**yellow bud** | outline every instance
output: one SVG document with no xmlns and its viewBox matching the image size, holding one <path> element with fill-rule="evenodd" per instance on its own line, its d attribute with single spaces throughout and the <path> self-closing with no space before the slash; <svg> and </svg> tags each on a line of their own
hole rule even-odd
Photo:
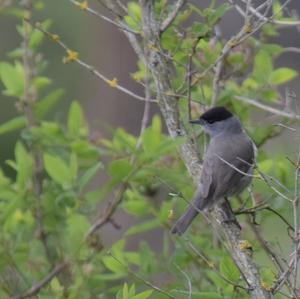
<svg viewBox="0 0 300 299">
<path fill-rule="evenodd" d="M 208 261 L 207 263 L 210 268 L 215 269 L 215 263 L 212 261 Z"/>
<path fill-rule="evenodd" d="M 240 241 L 239 245 L 239 249 L 242 250 L 252 249 L 252 247 L 251 243 L 247 240 L 243 240 L 241 241 Z"/>
<path fill-rule="evenodd" d="M 271 289 L 271 287 L 267 282 L 263 281 L 261 283 L 262 288 L 268 291 L 272 290 Z"/>
<path fill-rule="evenodd" d="M 78 6 L 83 10 L 87 10 L 88 8 L 88 1 L 84 1 L 80 3 L 78 3 Z"/>
<path fill-rule="evenodd" d="M 107 84 L 108 83 L 112 88 L 114 88 L 118 86 L 118 79 L 116 78 L 111 79 L 113 80 L 108 80 Z"/>
<path fill-rule="evenodd" d="M 51 36 L 50 34 L 51 38 L 54 42 L 58 42 L 60 39 L 60 37 L 56 34 L 51 34 Z"/>
<path fill-rule="evenodd" d="M 72 61 L 76 61 L 79 57 L 79 53 L 75 51 L 69 50 L 67 50 L 67 55 L 68 53 L 67 57 L 64 57 L 63 62 L 64 63 L 68 63 Z"/>
<path fill-rule="evenodd" d="M 168 220 L 172 220 L 174 217 L 174 210 L 172 209 L 171 208 L 168 212 Z"/>
</svg>

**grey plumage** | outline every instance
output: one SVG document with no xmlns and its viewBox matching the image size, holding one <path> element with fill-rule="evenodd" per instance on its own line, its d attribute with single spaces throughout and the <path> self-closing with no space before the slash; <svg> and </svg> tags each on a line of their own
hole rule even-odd
<svg viewBox="0 0 300 299">
<path fill-rule="evenodd" d="M 255 158 L 255 145 L 245 132 L 242 127 L 239 119 L 223 107 L 217 107 L 211 109 L 203 114 L 198 121 L 193 122 L 202 125 L 206 133 L 210 135 L 211 139 L 204 157 L 203 165 L 200 182 L 192 202 L 189 206 L 186 211 L 175 224 L 172 229 L 172 233 L 183 234 L 200 211 L 212 208 L 215 203 L 225 197 L 238 194 L 244 190 L 250 183 L 252 178 L 253 166 Z"/>
</svg>

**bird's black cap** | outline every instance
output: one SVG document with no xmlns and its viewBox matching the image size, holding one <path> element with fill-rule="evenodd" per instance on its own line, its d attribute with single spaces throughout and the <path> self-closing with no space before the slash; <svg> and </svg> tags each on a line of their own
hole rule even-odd
<svg viewBox="0 0 300 299">
<path fill-rule="evenodd" d="M 200 116 L 199 120 L 193 121 L 191 121 L 191 123 L 202 124 L 204 120 L 204 122 L 213 123 L 218 121 L 222 121 L 227 119 L 233 116 L 233 114 L 224 107 L 220 106 L 221 107 L 215 107 L 208 110 Z"/>
</svg>

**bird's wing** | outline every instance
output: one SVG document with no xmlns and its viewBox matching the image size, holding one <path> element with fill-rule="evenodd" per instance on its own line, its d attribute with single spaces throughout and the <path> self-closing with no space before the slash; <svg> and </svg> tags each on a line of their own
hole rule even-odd
<svg viewBox="0 0 300 299">
<path fill-rule="evenodd" d="M 226 137 L 219 140 L 215 140 L 211 142 L 208 148 L 204 159 L 201 177 L 200 184 L 195 197 L 198 198 L 198 202 L 197 206 L 201 209 L 209 207 L 217 200 L 221 197 L 230 195 L 238 189 L 240 181 L 249 170 L 251 166 L 250 164 L 254 161 L 254 150 L 250 139 L 239 140 L 239 136 L 234 136 L 233 140 L 228 140 Z M 249 180 L 250 183 L 251 178 Z"/>
<path fill-rule="evenodd" d="M 211 190 L 213 189 L 213 184 L 212 186 L 213 180 L 213 173 L 215 161 L 212 158 L 211 160 L 208 154 L 206 154 L 204 158 L 203 164 L 200 181 L 200 185 L 198 190 L 199 194 L 199 196 L 203 199 L 208 198 Z"/>
<path fill-rule="evenodd" d="M 216 156 L 217 159 L 214 170 L 214 179 L 216 182 L 216 187 L 214 192 L 214 196 L 215 200 L 221 197 L 231 195 L 239 192 L 243 189 L 241 185 L 241 180 L 246 177 L 254 161 L 254 148 L 250 139 L 245 139 L 244 137 L 234 136 L 230 142 L 223 143 L 220 147 Z M 250 184 L 251 178 L 248 176 L 249 180 L 248 181 Z M 222 147 L 226 147 L 226 150 L 222 149 Z"/>
</svg>

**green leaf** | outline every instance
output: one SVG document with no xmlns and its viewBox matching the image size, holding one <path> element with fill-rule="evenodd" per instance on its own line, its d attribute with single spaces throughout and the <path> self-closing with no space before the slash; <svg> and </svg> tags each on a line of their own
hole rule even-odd
<svg viewBox="0 0 300 299">
<path fill-rule="evenodd" d="M 276 19 L 279 18 L 283 17 L 282 16 L 282 4 L 278 1 L 274 1 L 272 8 L 273 12 L 273 15 L 274 13 Z"/>
<path fill-rule="evenodd" d="M 133 152 L 136 150 L 136 146 L 137 138 L 134 136 L 130 134 L 123 129 L 122 128 L 118 128 L 115 132 L 113 138 L 113 142 L 107 142 L 107 140 L 105 140 L 105 146 L 106 146 L 110 148 L 114 151 L 120 151 L 120 152 L 124 153 L 124 151 L 129 152 Z"/>
<path fill-rule="evenodd" d="M 34 50 L 36 50 L 39 45 L 40 45 L 43 40 L 45 36 L 45 34 L 39 30 L 38 29 L 34 29 L 31 34 L 30 37 L 29 43 L 29 47 Z M 41 24 L 44 30 L 48 30 L 51 24 L 51 20 L 46 20 Z"/>
<path fill-rule="evenodd" d="M 56 105 L 63 95 L 64 94 L 64 90 L 62 89 L 57 89 L 42 99 L 35 105 L 34 110 L 35 116 L 40 119 L 41 119 Z"/>
<path fill-rule="evenodd" d="M 148 276 L 152 274 L 156 273 L 160 266 L 156 256 L 155 252 L 152 251 L 147 242 L 143 241 L 140 242 L 139 251 L 139 265 L 141 272 L 147 275 Z"/>
<path fill-rule="evenodd" d="M 32 179 L 33 167 L 33 161 L 32 156 L 28 153 L 26 149 L 22 143 L 18 142 L 16 145 L 15 152 L 16 163 L 17 177 L 17 183 L 20 189 L 20 191 L 25 191 L 22 189 L 25 189 L 28 184 Z"/>
<path fill-rule="evenodd" d="M 254 79 L 256 80 L 258 84 L 263 84 L 267 83 L 272 72 L 273 67 L 272 63 L 272 59 L 271 57 L 266 51 L 260 50 L 256 55 L 255 57 L 253 75 Z"/>
<path fill-rule="evenodd" d="M 4 92 L 7 95 L 11 96 L 20 97 L 23 95 L 24 91 L 24 81 L 25 79 L 24 70 L 21 64 L 16 62 L 15 66 L 5 62 L 1 62 L 0 65 L 0 78 L 2 81 L 6 89 Z"/>
<path fill-rule="evenodd" d="M 128 13 L 136 18 L 136 19 L 141 20 L 141 18 L 142 14 L 140 5 L 135 2 L 129 2 L 128 5 Z"/>
<path fill-rule="evenodd" d="M 135 30 L 139 31 L 141 26 L 141 9 L 139 5 L 137 3 L 133 2 L 129 2 L 128 5 L 128 15 L 124 17 L 125 22 L 129 25 L 128 26 Z"/>
<path fill-rule="evenodd" d="M 108 167 L 108 172 L 116 182 L 122 181 L 124 179 L 130 174 L 132 170 L 132 166 L 128 160 L 124 159 L 118 159 L 120 160 L 116 160 L 110 163 Z"/>
<path fill-rule="evenodd" d="M 274 164 L 274 161 L 271 159 L 267 159 L 261 162 L 259 162 L 258 167 L 259 165 L 259 170 L 263 172 L 264 173 L 268 173 L 272 168 Z"/>
<path fill-rule="evenodd" d="M 42 90 L 45 86 L 46 87 L 51 84 L 52 80 L 47 77 L 37 76 L 39 77 L 34 78 L 33 83 L 34 87 L 38 90 Z"/>
<path fill-rule="evenodd" d="M 44 158 L 45 168 L 49 176 L 57 183 L 64 187 L 69 186 L 71 185 L 72 181 L 72 176 L 71 172 L 69 168 L 66 164 L 61 158 L 57 156 L 53 156 L 48 154 L 44 154 Z"/>
<path fill-rule="evenodd" d="M 98 150 L 95 146 L 86 140 L 80 139 L 75 139 L 70 145 L 71 149 L 79 156 L 83 159 L 91 159 L 95 160 L 98 159 L 99 155 Z"/>
<path fill-rule="evenodd" d="M 273 270 L 270 268 L 265 268 L 267 269 L 262 269 L 261 272 L 261 276 L 264 283 L 271 286 L 276 279 L 276 277 Z"/>
<path fill-rule="evenodd" d="M 270 84 L 277 85 L 279 85 L 287 82 L 293 79 L 297 76 L 298 73 L 294 70 L 289 68 L 281 68 L 274 70 L 271 74 L 269 80 Z"/>
<path fill-rule="evenodd" d="M 154 116 L 153 118 L 151 127 L 147 128 L 143 134 L 142 138 L 143 140 L 143 147 L 145 151 L 145 152 L 154 154 L 156 150 L 159 146 L 161 142 L 162 138 L 161 129 L 161 121 L 159 117 L 158 116 Z"/>
<path fill-rule="evenodd" d="M 125 194 L 126 200 L 123 204 L 124 209 L 129 213 L 132 214 L 136 216 L 144 216 L 148 214 L 151 207 L 150 203 L 145 199 L 145 197 L 140 194 L 137 189 L 131 189 L 133 190 L 128 189 Z"/>
<path fill-rule="evenodd" d="M 215 292 L 198 292 L 200 293 L 193 294 L 192 298 L 195 299 L 222 299 L 225 297 L 223 297 L 217 293 Z"/>
<path fill-rule="evenodd" d="M 261 30 L 263 35 L 269 37 L 273 37 L 278 36 L 279 33 L 277 28 L 272 24 L 267 23 L 263 25 Z"/>
<path fill-rule="evenodd" d="M 134 284 L 130 287 L 129 292 L 129 294 L 130 298 L 134 296 L 136 292 L 135 291 L 135 284 Z"/>
<path fill-rule="evenodd" d="M 3 134 L 11 132 L 25 127 L 27 123 L 27 119 L 23 116 L 19 116 L 19 117 L 14 118 L 8 121 L 7 122 L 0 125 L 0 135 Z"/>
<path fill-rule="evenodd" d="M 277 44 L 263 44 L 262 47 L 262 49 L 268 53 L 268 54 L 272 56 L 276 56 L 280 54 L 284 51 L 284 48 L 281 46 Z"/>
<path fill-rule="evenodd" d="M 153 219 L 148 221 L 147 221 L 134 226 L 129 229 L 126 233 L 127 236 L 130 236 L 135 234 L 142 233 L 147 231 L 152 230 L 159 227 L 160 225 L 160 221 L 157 219 Z"/>
<path fill-rule="evenodd" d="M 106 267 L 106 268 L 115 273 L 121 274 L 126 273 L 127 273 L 127 271 L 125 267 L 112 257 L 110 256 L 104 256 L 102 259 L 102 261 Z"/>
<path fill-rule="evenodd" d="M 226 3 L 223 4 L 217 7 L 217 9 L 213 11 L 211 15 L 209 17 L 209 22 L 211 25 L 215 25 L 215 23 L 219 21 L 223 16 L 230 8 L 230 5 Z"/>
<path fill-rule="evenodd" d="M 268 101 L 277 102 L 277 101 L 279 97 L 278 92 L 276 90 L 269 88 L 271 89 L 269 89 L 262 91 L 261 96 L 262 99 Z"/>
<path fill-rule="evenodd" d="M 79 190 L 82 190 L 90 181 L 93 178 L 100 168 L 104 167 L 103 166 L 102 162 L 99 162 L 89 168 L 82 176 L 79 180 Z"/>
<path fill-rule="evenodd" d="M 73 151 L 70 156 L 70 173 L 73 180 L 76 180 L 77 179 L 78 167 L 78 161 L 77 156 Z"/>
<path fill-rule="evenodd" d="M 122 298 L 123 299 L 129 299 L 129 294 L 128 285 L 126 282 L 123 287 Z"/>
<path fill-rule="evenodd" d="M 235 281 L 239 280 L 240 276 L 240 273 L 238 269 L 230 257 L 224 257 L 221 262 L 220 265 L 220 271 L 222 275 L 231 281 Z"/>
<path fill-rule="evenodd" d="M 78 214 L 71 214 L 67 219 L 67 224 L 64 239 L 68 250 L 74 257 L 78 257 L 78 253 L 81 248 L 85 243 L 84 240 L 85 240 L 85 236 L 90 227 L 90 224 L 86 217 L 82 215 Z"/>
<path fill-rule="evenodd" d="M 150 297 L 153 291 L 151 290 L 147 290 L 143 292 L 136 295 L 130 298 L 133 299 L 146 299 Z"/>
<path fill-rule="evenodd" d="M 83 112 L 79 102 L 75 101 L 73 101 L 70 108 L 68 116 L 68 129 L 70 134 L 75 137 L 83 136 L 87 136 L 88 132 L 88 130 Z"/>
</svg>

